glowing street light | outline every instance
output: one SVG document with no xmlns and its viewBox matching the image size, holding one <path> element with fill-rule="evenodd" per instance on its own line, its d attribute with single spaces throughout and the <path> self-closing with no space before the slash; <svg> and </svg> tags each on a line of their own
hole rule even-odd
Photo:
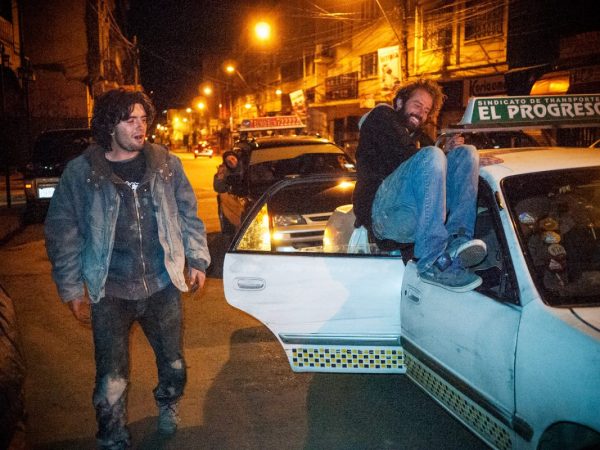
<svg viewBox="0 0 600 450">
<path fill-rule="evenodd" d="M 255 28 L 254 26 L 255 35 L 259 41 L 266 41 L 270 39 L 271 37 L 272 30 L 271 26 L 268 22 L 264 21 L 259 21 L 261 22 L 256 23 Z"/>
<path fill-rule="evenodd" d="M 235 65 L 230 62 L 225 64 L 225 71 L 230 75 L 236 74 L 240 79 L 246 87 L 246 88 L 251 89 L 246 80 L 243 76 L 237 69 Z"/>
</svg>

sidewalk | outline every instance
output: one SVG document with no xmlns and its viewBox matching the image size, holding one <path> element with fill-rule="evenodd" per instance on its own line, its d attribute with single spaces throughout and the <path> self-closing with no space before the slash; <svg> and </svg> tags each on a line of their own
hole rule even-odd
<svg viewBox="0 0 600 450">
<path fill-rule="evenodd" d="M 18 204 L 8 208 L 6 205 L 0 206 L 0 246 L 6 242 L 19 230 L 24 226 L 24 204 Z"/>
<path fill-rule="evenodd" d="M 23 179 L 21 173 L 15 173 L 11 175 L 11 207 L 7 207 L 6 188 L 5 177 L 0 177 L 0 245 L 9 240 L 18 230 L 24 226 L 25 195 L 23 189 Z"/>
</svg>

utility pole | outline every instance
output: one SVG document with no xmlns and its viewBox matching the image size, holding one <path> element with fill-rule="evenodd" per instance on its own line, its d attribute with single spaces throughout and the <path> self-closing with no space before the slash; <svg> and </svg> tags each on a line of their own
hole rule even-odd
<svg viewBox="0 0 600 450">
<path fill-rule="evenodd" d="M 0 94 L 2 97 L 0 108 L 2 128 L 6 132 L 8 125 L 6 106 L 6 90 L 4 74 L 7 67 L 9 68 L 9 54 L 5 53 L 5 48 L 3 44 L 0 44 Z M 4 157 L 5 180 L 6 186 L 6 201 L 9 208 L 12 206 L 11 198 L 10 173 L 10 164 L 9 160 L 10 158 L 7 139 L 3 139 L 2 143 L 5 148 L 3 149 Z"/>
<path fill-rule="evenodd" d="M 409 77 L 409 69 L 408 46 L 408 0 L 401 0 L 402 28 L 402 37 L 400 45 L 400 57 L 402 61 L 401 68 L 403 74 L 402 78 L 406 81 Z"/>
<path fill-rule="evenodd" d="M 394 26 L 386 13 L 379 0 L 375 0 L 377 5 L 385 19 L 395 35 L 399 45 L 399 47 L 401 50 L 403 46 L 403 42 L 402 40 L 398 34 L 395 27 Z M 400 68 L 399 76 L 400 80 L 398 81 L 402 82 L 404 78 L 403 75 L 404 71 L 404 67 Z M 401 63 L 401 67 L 405 65 Z"/>
<path fill-rule="evenodd" d="M 138 45 L 137 36 L 133 36 L 134 52 L 134 62 L 133 60 L 134 68 L 134 88 L 137 92 L 138 89 L 139 81 L 139 66 L 140 62 L 139 55 L 139 49 Z"/>
</svg>

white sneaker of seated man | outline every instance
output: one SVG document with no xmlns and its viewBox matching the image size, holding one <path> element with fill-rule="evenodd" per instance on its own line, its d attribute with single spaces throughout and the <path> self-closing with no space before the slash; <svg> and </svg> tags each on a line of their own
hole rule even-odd
<svg viewBox="0 0 600 450">
<path fill-rule="evenodd" d="M 450 238 L 450 241 L 446 250 L 452 259 L 459 258 L 465 268 L 476 266 L 484 260 L 487 255 L 487 247 L 484 241 L 477 239 L 470 239 L 466 236 L 461 234 Z"/>
</svg>

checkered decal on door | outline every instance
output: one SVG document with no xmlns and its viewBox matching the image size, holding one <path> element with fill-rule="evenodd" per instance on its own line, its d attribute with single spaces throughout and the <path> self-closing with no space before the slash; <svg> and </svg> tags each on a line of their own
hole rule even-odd
<svg viewBox="0 0 600 450">
<path fill-rule="evenodd" d="M 333 345 L 295 345 L 286 349 L 293 371 L 328 372 L 402 373 L 406 371 L 402 347 L 392 346 L 355 346 Z"/>
<path fill-rule="evenodd" d="M 420 362 L 420 361 L 407 352 L 406 357 L 408 376 L 460 419 L 471 426 L 480 436 L 495 448 L 506 450 L 513 448 L 508 428 L 478 405 L 448 383 L 441 377 Z"/>
</svg>

